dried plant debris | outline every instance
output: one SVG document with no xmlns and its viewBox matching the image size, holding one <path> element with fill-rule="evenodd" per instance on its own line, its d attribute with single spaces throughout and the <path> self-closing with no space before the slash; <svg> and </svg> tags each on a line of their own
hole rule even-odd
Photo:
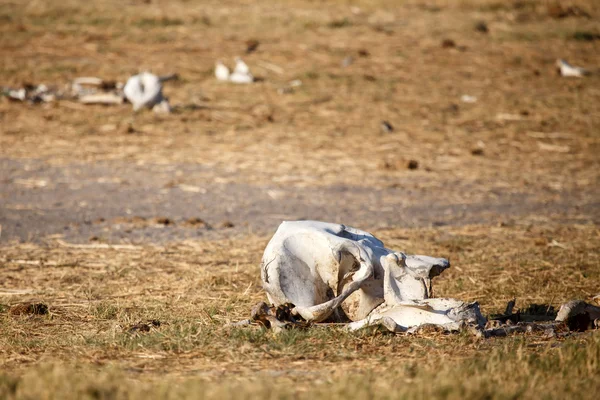
<svg viewBox="0 0 600 400">
<path fill-rule="evenodd" d="M 235 227 L 235 224 L 232 222 L 228 220 L 223 220 L 219 225 L 220 228 L 227 229 Z"/>
<path fill-rule="evenodd" d="M 198 217 L 193 217 L 184 221 L 183 224 L 184 226 L 193 227 L 202 227 L 209 228 L 210 226 L 207 222 L 202 219 Z"/>
<path fill-rule="evenodd" d="M 154 319 L 153 320 L 149 320 L 146 322 L 140 322 L 129 327 L 127 330 L 128 333 L 145 333 L 150 332 L 151 329 L 155 329 L 160 327 L 162 323 L 158 320 Z"/>
<path fill-rule="evenodd" d="M 32 303 L 26 302 L 28 303 L 22 303 L 12 306 L 9 311 L 11 315 L 44 315 L 48 314 L 48 306 L 43 303 Z"/>
<path fill-rule="evenodd" d="M 251 316 L 250 323 L 258 323 L 258 324 L 277 333 L 285 329 L 299 328 L 304 329 L 310 326 L 302 317 L 293 313 L 294 304 L 286 303 L 276 307 L 273 305 L 270 306 L 263 302 L 258 302 L 251 311 Z"/>
<path fill-rule="evenodd" d="M 589 19 L 593 17 L 589 13 L 581 8 L 577 6 L 573 6 L 565 7 L 558 2 L 548 3 L 547 10 L 548 16 L 555 19 L 560 19 L 570 17 L 581 17 Z"/>
</svg>

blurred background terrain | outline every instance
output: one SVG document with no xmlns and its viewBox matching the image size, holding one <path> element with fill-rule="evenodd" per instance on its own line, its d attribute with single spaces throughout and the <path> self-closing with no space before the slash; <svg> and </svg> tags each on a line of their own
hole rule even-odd
<svg viewBox="0 0 600 400">
<path fill-rule="evenodd" d="M 282 219 L 326 219 L 373 228 L 391 226 L 423 226 L 547 218 L 581 222 L 598 222 L 600 95 L 599 74 L 583 78 L 561 78 L 554 63 L 559 57 L 594 70 L 600 63 L 596 2 L 466 1 L 351 2 L 278 2 L 272 5 L 251 2 L 39 1 L 2 3 L 2 85 L 18 87 L 26 83 L 65 86 L 77 77 L 90 76 L 120 82 L 145 69 L 160 75 L 176 72 L 181 78 L 164 86 L 175 112 L 165 116 L 147 112 L 132 113 L 130 106 L 87 106 L 67 101 L 33 105 L 2 101 L 0 147 L 2 240 L 40 240 L 53 233 L 81 243 L 92 236 L 109 242 L 159 240 L 215 235 L 223 222 L 238 232 L 271 232 Z M 247 86 L 216 81 L 213 71 L 217 59 L 232 64 L 234 56 L 241 56 L 261 80 Z M 128 224 L 128 218 L 167 218 L 175 223 L 157 231 L 150 223 Z M 188 218 L 199 218 L 208 223 L 199 229 L 179 229 Z"/>
</svg>

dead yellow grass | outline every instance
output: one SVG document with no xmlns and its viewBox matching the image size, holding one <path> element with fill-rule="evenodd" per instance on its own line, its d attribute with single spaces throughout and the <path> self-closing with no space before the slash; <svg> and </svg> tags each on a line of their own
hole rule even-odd
<svg viewBox="0 0 600 400">
<path fill-rule="evenodd" d="M 302 393 L 316 384 L 325 392 L 342 389 L 348 373 L 358 376 L 364 369 L 374 371 L 369 385 L 395 385 L 385 379 L 421 382 L 433 373 L 442 360 L 476 374 L 478 384 L 492 378 L 494 368 L 508 368 L 503 357 L 515 357 L 522 363 L 548 363 L 543 359 L 574 350 L 552 350 L 552 346 L 565 344 L 534 335 L 479 341 L 467 335 L 399 336 L 366 333 L 348 334 L 337 328 L 314 328 L 307 331 L 291 331 L 277 337 L 257 327 L 227 328 L 224 324 L 247 318 L 252 305 L 265 298 L 260 286 L 258 264 L 267 238 L 250 237 L 239 240 L 177 243 L 162 247 L 142 246 L 126 250 L 73 248 L 58 246 L 17 245 L 3 248 L 0 280 L 7 287 L 24 291 L 4 298 L 4 313 L 0 316 L 2 368 L 21 378 L 22 393 L 28 393 L 30 374 L 41 374 L 44 384 L 56 385 L 55 397 L 62 390 L 60 381 L 70 368 L 99 369 L 101 378 L 82 378 L 82 388 L 104 387 L 105 376 L 118 375 L 117 383 L 132 379 L 170 388 L 169 382 L 209 388 L 207 381 L 222 382 L 211 388 L 221 396 L 230 384 L 241 385 L 243 391 Z M 412 230 L 388 230 L 375 233 L 392 247 L 412 252 L 450 256 L 454 266 L 438 280 L 434 289 L 438 295 L 480 301 L 484 313 L 499 313 L 513 296 L 522 309 L 532 303 L 558 305 L 572 298 L 590 299 L 598 291 L 600 234 L 595 226 L 532 226 L 447 228 Z M 16 316 L 8 313 L 9 305 L 23 301 L 40 301 L 49 305 L 49 316 Z M 501 394 L 519 389 L 530 395 L 542 387 L 542 380 L 528 387 L 530 379 L 547 379 L 559 372 L 531 367 L 540 377 L 522 375 L 525 381 Z M 430 390 L 441 390 L 446 385 L 454 397 L 458 388 L 452 381 L 457 373 L 449 367 L 441 374 L 448 380 Z M 146 332 L 128 332 L 132 324 L 158 319 L 161 325 Z M 579 342 L 591 352 L 598 351 L 596 335 L 590 339 L 578 336 L 566 342 Z M 497 362 L 489 371 L 478 367 Z M 154 388 L 144 383 L 135 390 Z M 587 367 L 597 371 L 597 360 Z M 473 386 L 466 392 L 482 393 Z M 574 379 L 584 379 L 580 372 L 575 373 Z"/>
</svg>

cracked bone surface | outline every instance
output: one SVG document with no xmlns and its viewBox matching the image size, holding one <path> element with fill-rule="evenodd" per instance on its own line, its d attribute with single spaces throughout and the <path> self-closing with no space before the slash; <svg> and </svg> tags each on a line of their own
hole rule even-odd
<svg viewBox="0 0 600 400">
<path fill-rule="evenodd" d="M 431 297 L 431 280 L 450 266 L 446 259 L 417 255 L 409 255 L 386 248 L 383 243 L 368 232 L 342 225 L 315 221 L 287 221 L 282 223 L 265 249 L 261 266 L 261 276 L 269 301 L 275 305 L 290 303 L 295 305 L 294 311 L 308 321 L 319 322 L 332 316 L 337 320 L 343 319 L 338 306 L 351 321 L 364 320 L 372 311 L 385 302 L 387 306 L 431 306 L 418 303 Z"/>
</svg>

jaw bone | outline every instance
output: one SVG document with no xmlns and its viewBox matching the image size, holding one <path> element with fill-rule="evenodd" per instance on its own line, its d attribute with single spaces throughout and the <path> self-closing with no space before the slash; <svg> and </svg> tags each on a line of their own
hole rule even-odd
<svg viewBox="0 0 600 400">
<path fill-rule="evenodd" d="M 435 325 L 446 331 L 457 331 L 468 325 L 476 326 L 479 330 L 484 327 L 486 321 L 480 311 L 478 303 L 467 303 L 459 300 L 446 298 L 427 298 L 431 291 L 431 278 L 449 267 L 449 263 L 441 263 L 436 259 L 425 256 L 414 256 L 410 261 L 408 257 L 395 259 L 390 255 L 382 262 L 385 272 L 383 284 L 384 288 L 385 303 L 373 311 L 364 319 L 347 325 L 349 330 L 357 330 L 368 326 L 381 325 L 394 332 L 405 332 L 410 329 L 426 325 Z M 439 266 L 434 269 L 432 265 Z"/>
<path fill-rule="evenodd" d="M 485 319 L 480 311 L 478 303 L 467 303 L 456 299 L 440 298 L 421 300 L 413 304 L 403 304 L 385 305 L 375 310 L 366 318 L 360 321 L 350 323 L 347 328 L 352 331 L 371 326 L 382 324 L 390 330 L 396 332 L 405 332 L 412 328 L 427 325 L 436 325 L 449 332 L 461 330 L 466 325 L 475 325 L 480 329 L 485 326 Z"/>
</svg>

